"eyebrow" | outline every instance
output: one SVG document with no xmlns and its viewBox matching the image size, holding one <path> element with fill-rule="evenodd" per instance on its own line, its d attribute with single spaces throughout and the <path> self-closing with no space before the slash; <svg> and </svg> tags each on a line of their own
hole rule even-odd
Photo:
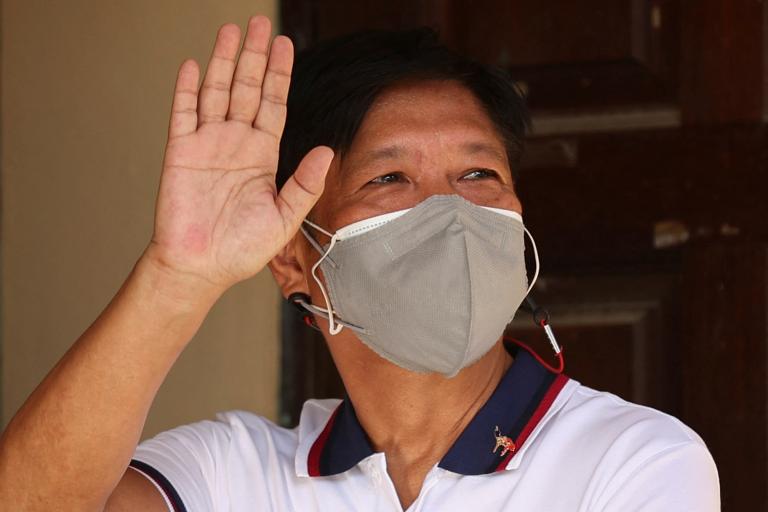
<svg viewBox="0 0 768 512">
<path fill-rule="evenodd" d="M 481 153 L 499 160 L 506 163 L 507 156 L 505 152 L 501 152 L 496 146 L 485 143 L 479 142 L 469 142 L 461 145 L 462 149 L 471 154 L 476 154 Z"/>
<path fill-rule="evenodd" d="M 380 160 L 389 160 L 398 158 L 407 153 L 405 147 L 398 145 L 392 145 L 365 152 L 358 165 L 364 167 Z"/>
</svg>

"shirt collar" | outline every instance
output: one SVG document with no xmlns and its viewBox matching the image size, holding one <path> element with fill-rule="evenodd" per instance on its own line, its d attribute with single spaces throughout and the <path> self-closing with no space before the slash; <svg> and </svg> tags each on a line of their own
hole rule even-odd
<svg viewBox="0 0 768 512">
<path fill-rule="evenodd" d="M 549 371 L 529 351 L 506 344 L 507 349 L 514 354 L 514 361 L 488 400 L 481 408 L 439 463 L 439 467 L 452 472 L 465 475 L 485 474 L 516 467 L 518 455 L 536 430 L 553 411 L 553 404 L 568 380 L 567 376 Z M 320 401 L 327 419 L 323 422 L 313 421 L 317 428 L 305 424 L 299 427 L 299 448 L 296 458 L 296 468 L 298 476 L 329 476 L 345 472 L 375 453 L 356 415 L 350 400 L 346 398 L 340 402 Z M 306 409 L 302 414 L 302 424 L 308 415 Z"/>
</svg>

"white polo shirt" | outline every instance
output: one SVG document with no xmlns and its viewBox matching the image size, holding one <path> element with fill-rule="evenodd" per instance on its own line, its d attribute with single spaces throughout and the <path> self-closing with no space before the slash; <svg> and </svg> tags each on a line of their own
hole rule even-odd
<svg viewBox="0 0 768 512">
<path fill-rule="evenodd" d="M 718 475 L 713 461 L 700 437 L 680 421 L 650 408 L 634 405 L 608 393 L 594 391 L 562 375 L 552 374 L 523 349 L 518 351 L 514 362 L 486 404 L 480 410 L 441 461 L 428 472 L 419 496 L 408 511 L 621 512 L 645 511 L 706 512 L 720 511 Z M 130 466 L 148 477 L 164 495 L 170 511 L 403 511 L 387 471 L 385 454 L 374 452 L 348 400 L 311 400 L 305 403 L 297 429 L 284 429 L 259 416 L 237 410 L 219 415 L 216 421 L 204 421 L 165 432 L 139 446 Z M 496 449 L 497 439 L 510 442 Z"/>
</svg>

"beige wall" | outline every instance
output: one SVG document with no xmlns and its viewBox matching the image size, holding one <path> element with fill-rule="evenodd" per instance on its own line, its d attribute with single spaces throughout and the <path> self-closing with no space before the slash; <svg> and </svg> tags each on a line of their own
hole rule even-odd
<svg viewBox="0 0 768 512">
<path fill-rule="evenodd" d="M 141 0 L 99 1 L 3 0 L 0 19 L 2 32 L 2 159 L 0 168 L 2 179 L 2 422 L 3 426 L 60 356 L 98 314 L 118 288 L 149 239 L 173 82 L 178 64 L 188 55 L 205 63 L 217 27 L 228 20 L 244 25 L 250 13 L 276 14 L 276 0 Z M 218 304 L 165 383 L 153 407 L 144 435 L 211 415 L 216 411 L 234 408 L 252 409 L 271 418 L 276 416 L 278 361 L 278 294 L 270 276 L 264 273 L 230 291 Z"/>
</svg>

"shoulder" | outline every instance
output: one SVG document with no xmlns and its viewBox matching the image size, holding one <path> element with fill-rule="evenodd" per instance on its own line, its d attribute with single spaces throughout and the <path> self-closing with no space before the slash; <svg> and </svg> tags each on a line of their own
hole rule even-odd
<svg viewBox="0 0 768 512">
<path fill-rule="evenodd" d="M 151 458 L 158 456 L 166 456 L 185 457 L 187 461 L 194 460 L 200 465 L 213 464 L 218 459 L 235 457 L 239 459 L 239 454 L 247 454 L 251 456 L 261 454 L 276 454 L 292 460 L 297 444 L 297 429 L 291 429 L 280 426 L 264 416 L 241 410 L 219 412 L 213 420 L 204 420 L 177 427 L 160 433 L 140 444 L 135 455 L 140 459 Z"/>
<path fill-rule="evenodd" d="M 273 465 L 277 461 L 285 465 L 293 464 L 300 438 L 324 426 L 328 418 L 338 404 L 340 400 L 310 400 L 304 406 L 299 427 L 285 428 L 262 416 L 246 411 L 236 410 L 219 413 L 214 420 L 205 420 L 181 426 L 161 433 L 139 445 L 135 458 L 150 464 L 160 462 L 165 465 L 170 461 L 185 465 L 194 464 L 204 472 L 208 469 L 227 467 L 239 463 L 255 464 L 261 459 L 269 459 Z"/>
<path fill-rule="evenodd" d="M 141 443 L 135 452 L 131 466 L 149 478 L 171 503 L 183 503 L 187 510 L 209 510 L 228 509 L 234 496 L 248 502 L 261 503 L 269 494 L 269 488 L 291 479 L 295 474 L 295 463 L 300 431 L 315 428 L 326 420 L 338 400 L 314 400 L 305 404 L 300 427 L 292 429 L 285 428 L 260 415 L 238 410 L 219 413 L 214 420 L 205 420 L 178 427 L 161 433 Z"/>
<path fill-rule="evenodd" d="M 559 415 L 561 420 L 566 422 L 573 428 L 587 429 L 599 438 L 612 440 L 612 443 L 624 441 L 628 443 L 642 443 L 648 450 L 663 449 L 671 445 L 691 443 L 705 445 L 697 433 L 675 417 L 652 408 L 627 401 L 611 393 L 598 391 L 573 381 L 572 394 L 561 410 Z"/>
<path fill-rule="evenodd" d="M 704 442 L 697 433 L 677 418 L 649 407 L 632 403 L 610 393 L 597 391 L 575 382 L 570 382 L 570 395 L 549 426 L 546 436 L 554 445 L 560 445 L 562 457 L 583 470 L 590 469 L 589 481 L 584 483 L 594 510 L 636 510 L 637 503 L 658 500 L 660 505 L 670 505 L 673 510 L 719 510 L 719 486 L 716 466 Z"/>
<path fill-rule="evenodd" d="M 644 461 L 676 447 L 696 446 L 706 451 L 706 446 L 698 434 L 675 417 L 652 408 L 632 403 L 610 393 L 597 391 L 572 380 L 566 384 L 545 421 L 537 440 L 537 451 L 556 453 L 559 460 L 573 457 L 573 463 L 582 467 L 589 464 L 603 468 L 640 464 Z"/>
</svg>

